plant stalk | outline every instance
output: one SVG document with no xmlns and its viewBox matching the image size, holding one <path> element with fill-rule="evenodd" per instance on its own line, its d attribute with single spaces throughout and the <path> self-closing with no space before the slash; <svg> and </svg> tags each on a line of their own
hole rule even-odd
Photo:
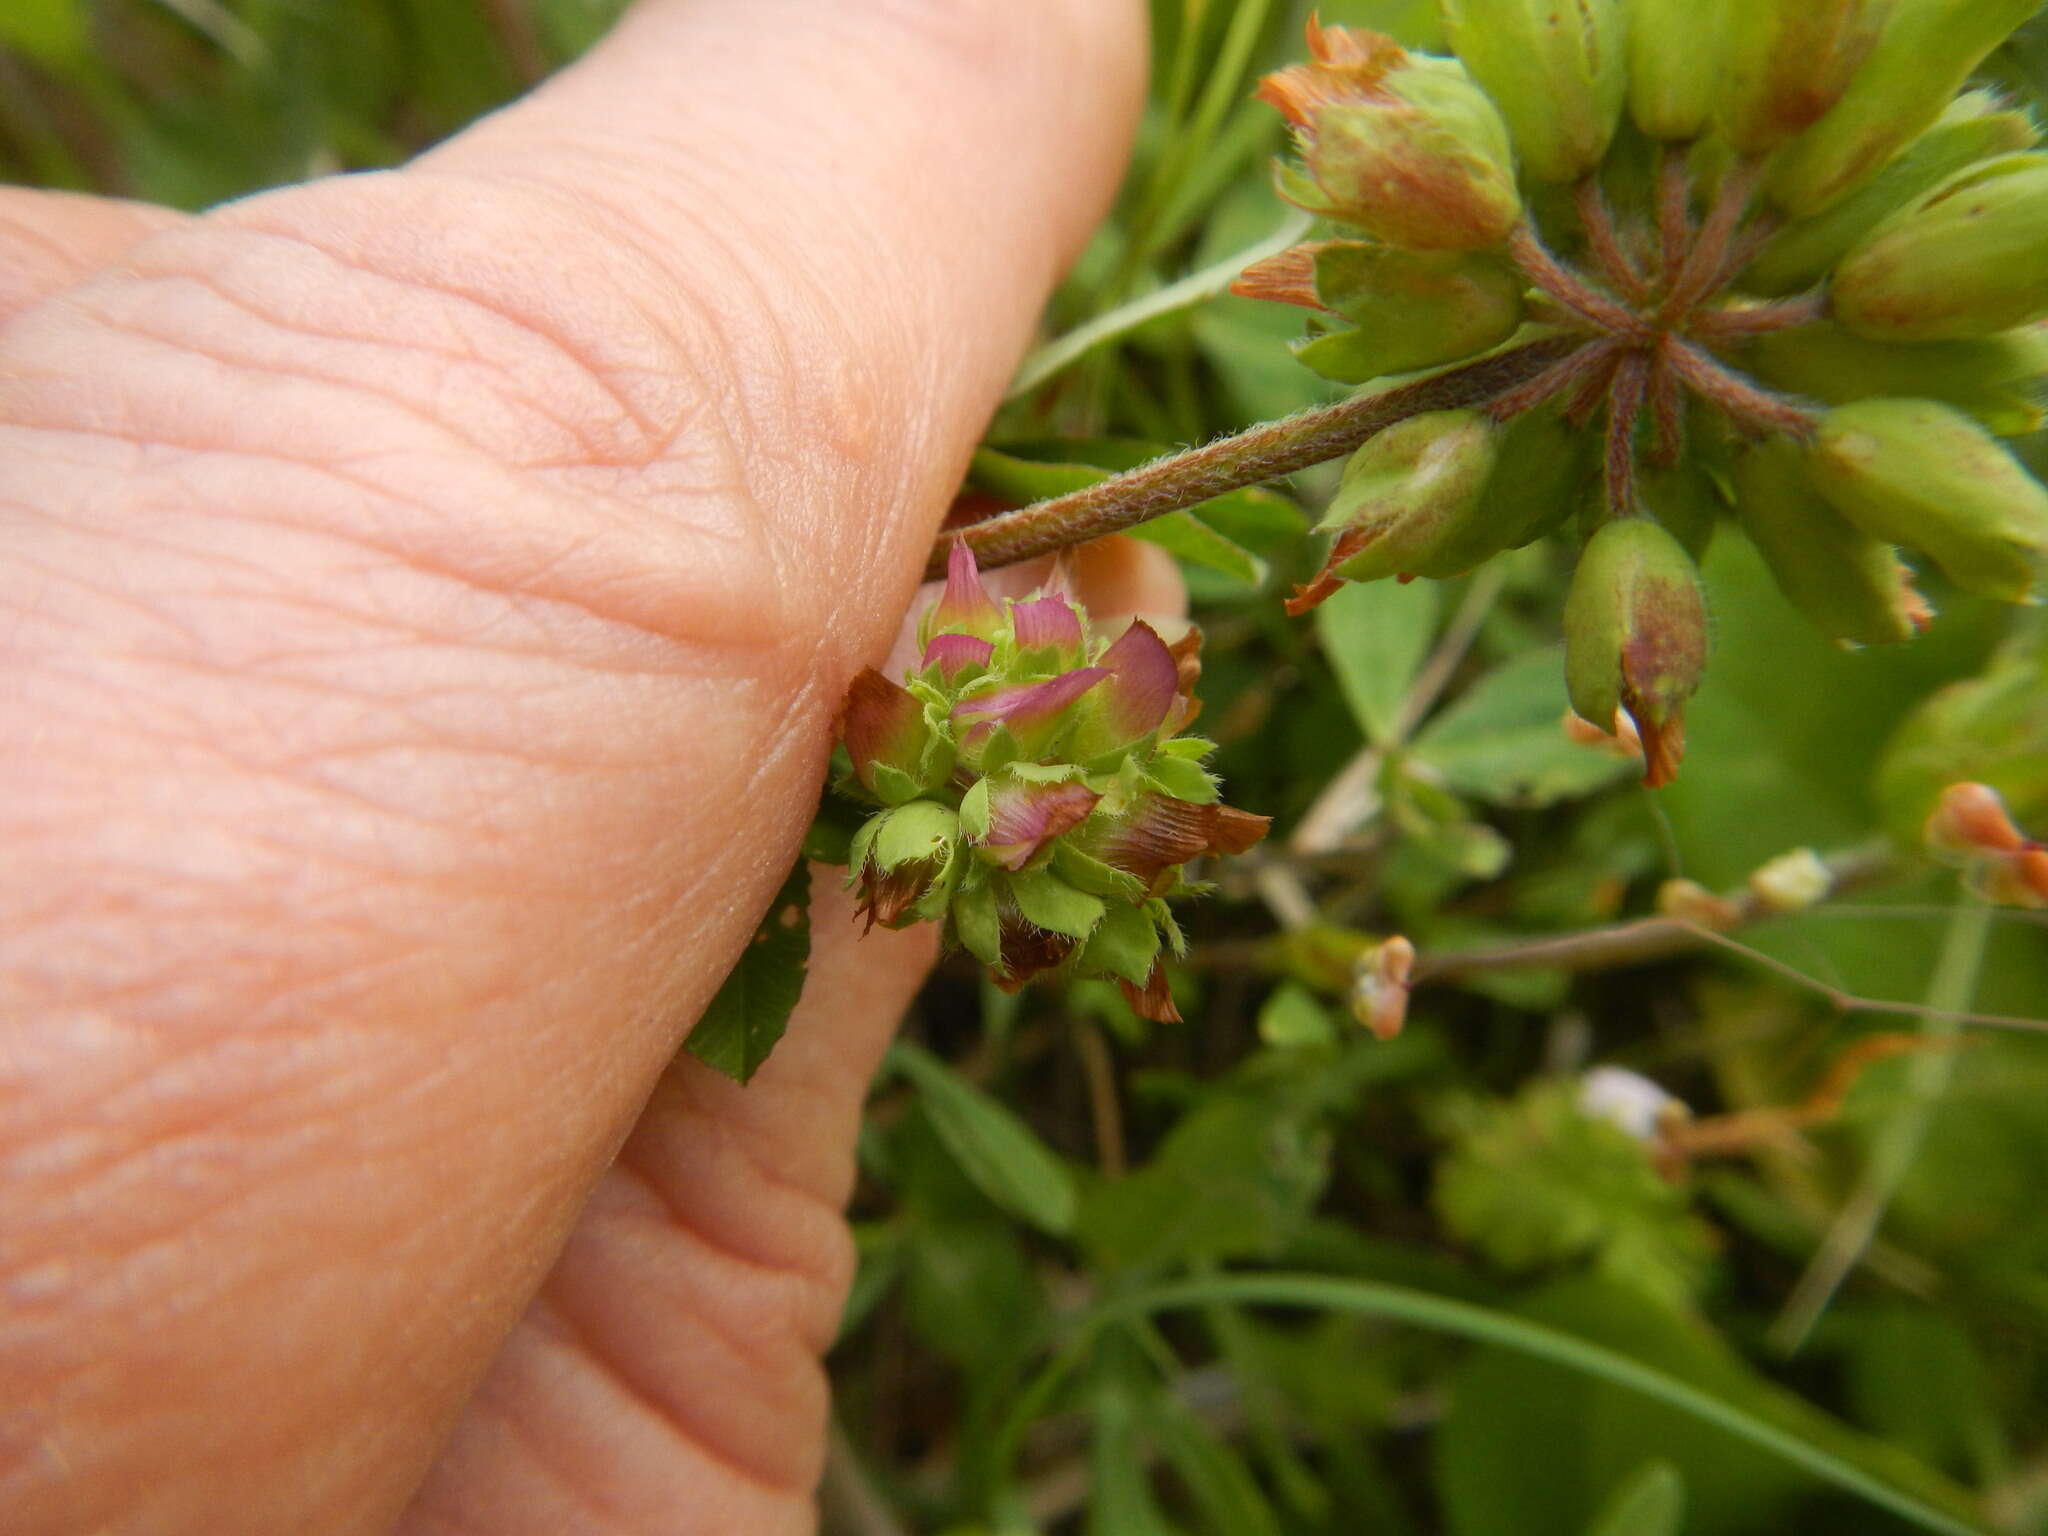
<svg viewBox="0 0 2048 1536">
<path fill-rule="evenodd" d="M 1260 425 L 1239 434 L 1169 456 L 1078 490 L 939 536 L 927 563 L 926 580 L 943 578 L 948 550 L 956 540 L 967 543 L 983 570 L 1008 565 L 1126 529 L 1174 511 L 1348 454 L 1380 431 L 1423 412 L 1478 406 L 1532 378 L 1584 342 L 1583 337 L 1559 336 L 1542 338 L 1414 382 Z"/>
</svg>

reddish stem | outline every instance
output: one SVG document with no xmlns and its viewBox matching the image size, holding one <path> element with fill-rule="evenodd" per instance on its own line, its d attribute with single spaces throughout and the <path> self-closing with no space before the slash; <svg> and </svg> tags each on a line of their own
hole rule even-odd
<svg viewBox="0 0 2048 1536">
<path fill-rule="evenodd" d="M 1713 403 L 1744 429 L 1759 433 L 1783 433 L 1804 441 L 1811 438 L 1819 425 L 1815 415 L 1792 401 L 1759 388 L 1703 352 L 1676 337 L 1666 335 L 1660 347 L 1669 367 L 1684 384 Z"/>
<path fill-rule="evenodd" d="M 1555 258 L 1544 245 L 1531 224 L 1524 221 L 1509 235 L 1508 253 L 1535 285 L 1600 329 L 1636 338 L 1646 333 L 1643 320 L 1630 309 L 1586 285 Z"/>
<path fill-rule="evenodd" d="M 1584 343 L 1575 351 L 1519 386 L 1503 392 L 1487 404 L 1488 413 L 1495 422 L 1504 423 L 1541 404 L 1590 375 L 1601 371 L 1623 344 L 1613 339 Z"/>
<path fill-rule="evenodd" d="M 1623 248 L 1611 211 L 1596 179 L 1589 176 L 1577 184 L 1574 195 L 1579 218 L 1587 237 L 1588 247 L 1607 282 L 1629 303 L 1639 303 L 1648 295 L 1648 284 Z"/>
<path fill-rule="evenodd" d="M 1690 208 L 1691 186 L 1686 154 L 1672 145 L 1660 145 L 1657 209 L 1662 278 L 1667 286 L 1673 282 L 1682 264 L 1691 234 Z"/>
<path fill-rule="evenodd" d="M 1827 311 L 1827 298 L 1820 289 L 1777 303 L 1698 311 L 1688 322 L 1687 329 L 1692 336 L 1709 343 L 1742 339 L 1805 325 L 1821 319 Z"/>
<path fill-rule="evenodd" d="M 1648 354 L 1639 349 L 1630 349 L 1617 360 L 1609 399 L 1606 444 L 1605 480 L 1610 513 L 1615 516 L 1629 516 L 1635 511 L 1635 427 L 1644 400 L 1650 367 Z"/>
<path fill-rule="evenodd" d="M 1675 325 L 1724 280 L 1723 271 L 1730 252 L 1730 241 L 1747 210 L 1759 175 L 1761 160 L 1747 156 L 1729 169 L 1689 251 L 1671 284 L 1658 314 L 1661 325 Z"/>
<path fill-rule="evenodd" d="M 1652 359 L 1647 391 L 1654 432 L 1650 456 L 1653 463 L 1667 469 L 1677 462 L 1683 451 L 1684 399 L 1677 376 L 1660 347 Z"/>
<path fill-rule="evenodd" d="M 1586 381 L 1567 404 L 1564 414 L 1567 423 L 1575 427 L 1583 427 L 1590 419 L 1610 389 L 1618 367 L 1622 348 L 1618 345 L 1607 350 L 1600 360 L 1603 366 Z"/>
</svg>

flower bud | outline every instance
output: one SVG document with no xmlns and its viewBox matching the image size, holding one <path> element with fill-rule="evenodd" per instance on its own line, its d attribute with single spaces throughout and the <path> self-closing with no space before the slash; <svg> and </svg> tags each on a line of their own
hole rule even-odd
<svg viewBox="0 0 2048 1536">
<path fill-rule="evenodd" d="M 1433 558 L 1436 547 L 1458 532 L 1476 509 L 1495 458 L 1496 429 L 1481 411 L 1464 410 L 1422 413 L 1380 432 L 1352 455 L 1320 529 L 1338 533 L 1321 575 L 1287 604 L 1289 612 L 1297 615 L 1325 599 L 1342 580 L 1368 581 L 1394 575 L 1448 575 Z"/>
<path fill-rule="evenodd" d="M 1570 702 L 1581 718 L 1604 729 L 1619 705 L 1634 719 L 1645 749 L 1645 784 L 1655 788 L 1671 782 L 1683 755 L 1683 706 L 1697 688 L 1705 667 L 1708 645 L 1705 605 L 1696 567 L 1681 545 L 1658 525 L 1641 517 L 1606 522 L 1589 540 L 1575 569 L 1565 605 L 1566 675 Z"/>
<path fill-rule="evenodd" d="M 1775 158 L 1765 184 L 1772 203 L 1796 217 L 1810 216 L 1879 171 L 1895 154 L 1935 122 L 1977 65 L 2036 9 L 2038 0 L 1898 0 L 1873 49 L 1828 114 L 1788 146 Z"/>
<path fill-rule="evenodd" d="M 2044 416 L 2039 383 L 2048 373 L 2048 329 L 2030 326 L 1987 337 L 1937 342 L 1901 343 L 1866 339 L 1828 322 L 1821 322 L 1755 338 L 1743 351 L 1745 370 L 1777 390 L 1837 404 L 1876 397 L 1929 399 L 1957 407 L 1998 436 L 2022 436 L 2040 427 Z"/>
<path fill-rule="evenodd" d="M 1523 322 L 1525 280 L 1497 258 L 1469 252 L 1413 251 L 1363 242 L 1327 242 L 1314 256 L 1314 289 L 1320 305 L 1356 325 L 1297 345 L 1296 357 L 1321 375 L 1345 383 L 1363 383 L 1382 376 L 1458 361 L 1497 346 L 1514 334 Z"/>
<path fill-rule="evenodd" d="M 1821 119 L 1844 94 L 1853 76 L 1873 50 L 1896 0 L 1733 0 L 1718 122 L 1722 133 L 1739 151 L 1753 155 L 1779 147 Z"/>
<path fill-rule="evenodd" d="M 1968 781 L 1947 785 L 1924 826 L 1924 839 L 1930 851 L 1946 860 L 1965 863 L 1989 856 L 2003 856 L 2021 851 L 2030 844 L 2012 821 L 1999 792 L 1987 785 Z"/>
<path fill-rule="evenodd" d="M 1809 621 L 1831 638 L 1863 645 L 1907 640 L 1931 622 L 1932 612 L 1913 585 L 1911 571 L 1901 563 L 1893 547 L 1850 524 L 1810 487 L 1800 449 L 1787 440 L 1773 439 L 1750 448 L 1733 466 L 1737 516 L 1744 530 L 1763 557 L 1780 591 Z"/>
<path fill-rule="evenodd" d="M 1451 46 L 1500 109 L 1525 169 L 1539 181 L 1575 181 L 1598 165 L 1616 129 L 1628 89 L 1624 15 L 1619 0 L 1577 0 L 1567 5 L 1551 0 L 1439 0 Z"/>
<path fill-rule="evenodd" d="M 1825 499 L 1867 535 L 1923 550 L 1954 583 L 1970 591 L 2012 602 L 2028 601 L 2035 579 L 2035 557 L 2048 549 L 2048 492 L 1983 429 L 1953 409 L 1925 400 L 1875 399 L 1839 406 L 1826 415 L 1806 458 L 1810 479 Z"/>
<path fill-rule="evenodd" d="M 2025 112 L 1997 110 L 1998 98 L 1986 91 L 1972 91 L 1952 101 L 1939 120 L 1872 177 L 1807 219 L 1796 220 L 1778 231 L 1744 271 L 1741 285 L 1750 292 L 1773 296 L 1788 294 L 1820 283 L 1851 248 L 1890 214 L 1932 191 L 1951 176 L 1982 160 L 2031 148 L 2040 136 Z"/>
<path fill-rule="evenodd" d="M 1311 20 L 1307 36 L 1314 62 L 1295 65 L 1264 78 L 1257 94 L 1288 118 L 1306 173 L 1282 167 L 1280 193 L 1311 212 L 1357 226 L 1381 241 L 1415 250 L 1477 250 L 1503 240 L 1522 213 L 1506 130 L 1493 105 L 1457 61 L 1411 54 L 1382 34 L 1318 26 Z"/>
<path fill-rule="evenodd" d="M 1399 1036 L 1404 1026 L 1412 970 L 1416 953 L 1412 942 L 1398 933 L 1364 951 L 1354 965 L 1350 997 L 1353 1015 L 1381 1042 Z"/>
<path fill-rule="evenodd" d="M 1798 848 L 1773 858 L 1750 873 L 1747 882 L 1752 894 L 1767 911 L 1783 914 L 1807 910 L 1826 898 L 1833 886 L 1835 876 L 1810 848 Z"/>
<path fill-rule="evenodd" d="M 1985 336 L 2016 327 L 2048 311 L 2048 154 L 2024 152 L 1972 166 L 1878 226 L 1844 258 L 1830 286 L 1835 316 L 1851 331 L 1875 339 L 1923 341 Z"/>
<path fill-rule="evenodd" d="M 1627 33 L 1629 111 L 1637 127 L 1650 138 L 1671 141 L 1690 141 L 1703 135 L 1712 117 L 1720 88 L 1721 59 L 1728 45 L 1729 0 L 1634 0 L 1629 9 Z"/>
<path fill-rule="evenodd" d="M 1737 905 L 1695 881 L 1683 878 L 1671 878 L 1661 883 L 1656 894 L 1656 909 L 1661 916 L 1698 925 L 1713 931 L 1725 931 L 1740 925 L 1743 914 Z"/>
<path fill-rule="evenodd" d="M 878 922 L 889 928 L 901 928 L 916 920 L 932 920 L 944 915 L 947 896 L 957 871 L 960 820 L 953 809 L 929 800 L 917 800 L 870 818 L 855 836 L 849 861 L 849 887 L 858 887 L 862 896 L 856 915 L 865 916 L 868 929 Z"/>
</svg>

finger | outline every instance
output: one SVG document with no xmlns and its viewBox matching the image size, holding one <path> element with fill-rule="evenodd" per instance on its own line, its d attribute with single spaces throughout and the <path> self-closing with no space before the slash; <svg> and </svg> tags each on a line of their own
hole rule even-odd
<svg viewBox="0 0 2048 1536">
<path fill-rule="evenodd" d="M 145 241 L 115 271 L 15 320 L 0 366 L 0 497 L 13 526 L 0 591 L 16 718 L 0 747 L 0 980 L 11 1031 L 0 1045 L 0 1156 L 12 1181 L 0 1297 L 1 1501 L 22 1532 L 113 1524 L 169 1530 L 378 1528 L 395 1510 L 560 1244 L 574 1212 L 783 873 L 815 789 L 845 676 L 882 652 L 944 502 L 1057 265 L 1108 192 L 1133 103 L 1139 8 L 1088 1 L 710 6 L 653 0 L 587 65 L 409 172 L 262 197 Z"/>
<path fill-rule="evenodd" d="M 862 932 L 832 870 L 814 870 L 814 958 L 804 997 L 779 1050 L 744 1090 L 685 1057 L 672 1068 L 584 1213 L 561 1259 L 464 1417 L 451 1446 L 409 1514 L 408 1533 L 488 1529 L 496 1536 L 545 1536 L 575 1526 L 578 1511 L 605 1508 L 620 1529 L 768 1533 L 808 1531 L 824 1440 L 827 1391 L 819 1360 L 834 1335 L 854 1266 L 851 1242 L 839 1212 L 853 1184 L 855 1135 L 867 1086 L 935 947 L 929 930 Z M 1184 612 L 1186 592 L 1171 558 L 1154 545 L 1113 538 L 1071 553 L 1063 579 L 1100 628 L 1136 613 L 1169 618 Z M 1019 595 L 1053 574 L 1051 560 L 991 573 L 991 586 L 1013 583 Z M 688 1512 L 678 1513 L 677 1488 L 691 1489 Z"/>
<path fill-rule="evenodd" d="M 147 235 L 179 224 L 185 216 L 173 210 L 142 203 L 56 191 L 0 186 L 0 326 L 17 313 L 104 268 Z"/>
</svg>

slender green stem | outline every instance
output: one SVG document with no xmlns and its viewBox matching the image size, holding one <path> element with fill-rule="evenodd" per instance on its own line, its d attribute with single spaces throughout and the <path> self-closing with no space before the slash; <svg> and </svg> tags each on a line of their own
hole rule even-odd
<svg viewBox="0 0 2048 1536">
<path fill-rule="evenodd" d="M 948 548 L 955 539 L 965 541 L 985 569 L 1011 564 L 1135 526 L 1165 514 L 1347 454 L 1381 430 L 1422 412 L 1476 406 L 1526 381 L 1580 344 L 1580 337 L 1546 337 L 1407 384 L 1253 427 L 1246 432 L 1157 460 L 1095 484 L 941 536 L 926 567 L 929 580 L 943 576 Z"/>
<path fill-rule="evenodd" d="M 1831 1226 L 1772 1329 L 1772 1342 L 1789 1353 L 1801 1347 L 1838 1289 L 1866 1252 L 1920 1147 L 1935 1110 L 1950 1081 L 1956 1056 L 1954 1050 L 1929 1050 L 1912 1062 L 1906 1101 L 1884 1127 L 1871 1152 L 1861 1180 Z M 1921 1031 L 1927 1037 L 1951 1041 L 1971 1008 L 1988 938 L 1991 908 L 1983 901 L 1967 897 L 1952 915 L 1927 996 Z"/>
<path fill-rule="evenodd" d="M 1005 396 L 1006 401 L 1022 398 L 1089 352 L 1161 316 L 1196 305 L 1220 294 L 1243 269 L 1296 243 L 1313 222 L 1308 215 L 1295 212 L 1269 238 L 1157 290 L 1108 311 L 1045 344 L 1024 359 Z"/>
</svg>

